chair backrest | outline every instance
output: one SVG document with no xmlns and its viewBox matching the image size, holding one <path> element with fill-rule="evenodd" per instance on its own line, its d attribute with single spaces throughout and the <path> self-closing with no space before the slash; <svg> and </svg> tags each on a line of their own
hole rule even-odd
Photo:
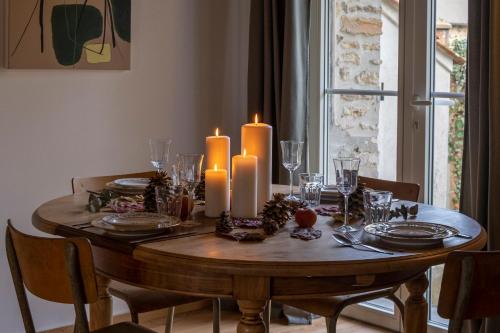
<svg viewBox="0 0 500 333">
<path fill-rule="evenodd" d="M 151 178 L 154 174 L 153 170 L 148 172 L 144 172 L 127 174 L 106 176 L 90 177 L 76 177 L 72 179 L 72 189 L 74 194 L 89 191 L 99 191 L 103 189 L 107 183 L 117 179 L 124 178 Z"/>
<path fill-rule="evenodd" d="M 463 320 L 484 318 L 500 315 L 500 264 L 500 251 L 484 252 L 468 252 L 458 251 L 450 254 L 447 259 L 444 270 L 438 305 L 438 312 L 441 317 L 451 319 L 450 324 L 449 332 L 460 332 Z"/>
<path fill-rule="evenodd" d="M 358 183 L 362 183 L 366 185 L 366 187 L 377 190 L 389 191 L 393 193 L 394 198 L 397 198 L 401 200 L 414 201 L 414 202 L 418 201 L 419 197 L 420 185 L 418 184 L 401 182 L 384 180 L 366 177 L 360 176 L 358 178 Z"/>
</svg>

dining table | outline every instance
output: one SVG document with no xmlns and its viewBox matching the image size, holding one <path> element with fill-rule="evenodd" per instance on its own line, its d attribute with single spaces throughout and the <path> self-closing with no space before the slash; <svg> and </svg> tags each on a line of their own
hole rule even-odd
<svg viewBox="0 0 500 333">
<path fill-rule="evenodd" d="M 237 326 L 237 332 L 259 333 L 265 330 L 262 313 L 268 300 L 306 299 L 356 293 L 389 287 L 401 284 L 406 286 L 409 295 L 405 301 L 404 333 L 421 333 L 427 331 L 428 304 L 425 295 L 429 284 L 426 273 L 430 267 L 444 263 L 450 252 L 460 250 L 480 250 L 486 245 L 486 231 L 474 220 L 458 212 L 419 203 L 418 221 L 433 222 L 453 227 L 471 238 L 451 237 L 434 247 L 388 248 L 394 253 L 388 254 L 360 250 L 338 244 L 331 237 L 334 228 L 339 225 L 329 216 L 319 216 L 315 228 L 321 230 L 322 236 L 318 239 L 307 241 L 290 237 L 290 232 L 296 226 L 293 218 L 275 234 L 262 241 L 238 241 L 216 236 L 215 231 L 216 219 L 204 218 L 202 213 L 197 216 L 197 224 L 205 226 L 196 232 L 179 233 L 177 237 L 163 238 L 147 238 L 141 241 L 117 239 L 87 226 L 99 213 L 92 213 L 87 210 L 88 194 L 82 193 L 57 198 L 43 204 L 34 211 L 32 218 L 33 225 L 43 232 L 64 237 L 87 237 L 92 245 L 100 300 L 90 306 L 91 329 L 96 329 L 110 324 L 112 320 L 112 300 L 107 289 L 111 279 L 146 288 L 176 292 L 181 294 L 235 299 L 241 312 L 241 318 Z M 285 192 L 289 187 L 276 185 L 273 192 Z"/>
</svg>

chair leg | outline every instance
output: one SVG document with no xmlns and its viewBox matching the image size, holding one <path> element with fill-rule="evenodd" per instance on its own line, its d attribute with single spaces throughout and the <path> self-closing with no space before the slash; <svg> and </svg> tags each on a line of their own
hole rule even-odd
<svg viewBox="0 0 500 333">
<path fill-rule="evenodd" d="M 133 309 L 130 309 L 131 321 L 136 324 L 139 324 L 139 316 L 137 312 L 132 310 Z"/>
<path fill-rule="evenodd" d="M 334 317 L 325 317 L 327 332 L 328 333 L 336 333 L 336 326 L 338 318 L 338 316 Z"/>
<path fill-rule="evenodd" d="M 396 296 L 393 294 L 390 295 L 386 297 L 389 299 L 395 304 L 399 311 L 401 316 L 401 319 L 404 325 L 404 305 L 402 301 Z"/>
<path fill-rule="evenodd" d="M 166 322 L 165 327 L 165 333 L 171 333 L 172 331 L 174 317 L 175 311 L 175 307 L 171 307 L 167 308 Z"/>
<path fill-rule="evenodd" d="M 219 298 L 215 298 L 217 299 L 213 299 L 212 303 L 213 307 L 213 314 L 212 312 L 213 318 L 213 333 L 219 333 L 220 331 L 221 311 L 221 303 Z"/>
<path fill-rule="evenodd" d="M 263 319 L 265 327 L 265 333 L 269 333 L 270 331 L 270 326 L 271 308 L 271 301 L 269 300 L 266 304 L 263 315 Z"/>
</svg>

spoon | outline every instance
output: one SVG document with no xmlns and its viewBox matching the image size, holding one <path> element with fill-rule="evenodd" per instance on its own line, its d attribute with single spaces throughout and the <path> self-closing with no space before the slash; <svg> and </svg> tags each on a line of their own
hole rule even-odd
<svg viewBox="0 0 500 333">
<path fill-rule="evenodd" d="M 393 253 L 391 252 L 386 251 L 364 244 L 358 243 L 354 243 L 344 235 L 338 233 L 334 233 L 333 235 L 332 233 L 332 238 L 340 244 L 346 246 L 351 247 L 358 250 L 363 250 L 359 248 L 356 248 L 355 245 L 361 246 L 365 249 L 364 250 L 365 251 L 369 251 L 386 254 L 393 255 Z"/>
</svg>

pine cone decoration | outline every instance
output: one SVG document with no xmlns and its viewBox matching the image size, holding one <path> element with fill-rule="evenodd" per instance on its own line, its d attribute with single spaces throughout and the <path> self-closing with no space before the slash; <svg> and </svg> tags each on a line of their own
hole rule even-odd
<svg viewBox="0 0 500 333">
<path fill-rule="evenodd" d="M 263 219 L 262 228 L 263 226 L 264 231 L 267 235 L 271 235 L 275 233 L 279 230 L 279 226 L 277 222 L 273 220 L 266 218 Z"/>
<path fill-rule="evenodd" d="M 231 218 L 228 212 L 222 212 L 219 219 L 216 224 L 216 233 L 227 234 L 228 234 L 233 230 L 233 226 Z"/>
<path fill-rule="evenodd" d="M 156 172 L 154 176 L 150 178 L 149 183 L 145 190 L 144 195 L 144 203 L 145 211 L 150 212 L 157 212 L 156 194 L 155 189 L 158 186 L 163 186 L 168 187 L 173 196 L 172 179 L 168 176 L 167 172 L 162 171 Z"/>
<path fill-rule="evenodd" d="M 195 197 L 199 200 L 205 201 L 205 172 L 202 172 L 201 176 L 201 180 L 199 184 L 197 186 L 195 190 Z"/>
<path fill-rule="evenodd" d="M 294 215 L 299 209 L 308 207 L 308 203 L 302 200 L 298 200 L 300 201 L 288 201 L 290 212 L 291 215 Z"/>
<path fill-rule="evenodd" d="M 275 221 L 279 227 L 283 227 L 290 218 L 291 210 L 289 202 L 285 198 L 285 194 L 279 193 L 275 193 L 272 200 L 268 201 L 264 207 L 263 212 L 263 216 L 264 220 L 268 220 Z"/>
</svg>

